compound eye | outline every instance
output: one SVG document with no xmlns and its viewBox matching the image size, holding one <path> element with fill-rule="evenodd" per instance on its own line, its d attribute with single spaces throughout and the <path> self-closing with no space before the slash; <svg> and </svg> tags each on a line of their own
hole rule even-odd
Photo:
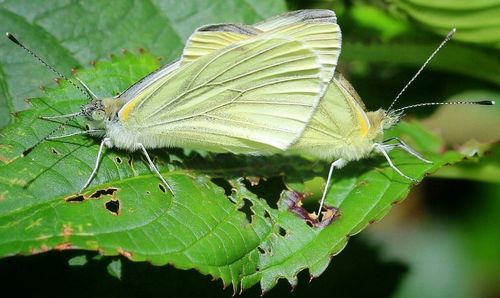
<svg viewBox="0 0 500 298">
<path fill-rule="evenodd" d="M 105 119 L 105 112 L 102 110 L 94 110 L 92 113 L 92 119 L 97 121 L 101 121 Z"/>
</svg>

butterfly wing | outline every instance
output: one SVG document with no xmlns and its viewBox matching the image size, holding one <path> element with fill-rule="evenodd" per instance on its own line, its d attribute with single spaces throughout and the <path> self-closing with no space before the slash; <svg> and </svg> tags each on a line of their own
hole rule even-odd
<svg viewBox="0 0 500 298">
<path fill-rule="evenodd" d="M 177 59 L 168 64 L 164 65 L 146 76 L 131 86 L 126 90 L 120 94 L 119 99 L 124 103 L 126 103 L 134 98 L 151 85 L 157 81 L 160 80 L 173 71 L 180 67 L 181 63 L 180 59 Z"/>
<path fill-rule="evenodd" d="M 253 36 L 258 35 L 263 38 L 270 38 L 284 36 L 304 42 L 307 45 L 318 55 L 323 68 L 321 74 L 323 81 L 328 82 L 332 80 L 340 53 L 341 45 L 341 33 L 340 28 L 332 19 L 324 18 L 313 19 L 312 17 L 303 22 L 295 23 L 284 22 L 278 17 L 265 26 L 266 22 L 262 24 L 266 31 L 261 30 L 247 25 L 227 24 L 208 25 L 197 29 L 189 38 L 184 49 L 182 59 L 182 64 L 186 64 L 191 62 L 202 56 Z M 330 10 L 313 10 L 316 11 L 324 11 L 329 12 L 334 15 Z"/>
<path fill-rule="evenodd" d="M 232 45 L 199 58 L 195 61 L 168 74 L 152 83 L 124 106 L 119 113 L 120 123 L 123 130 L 148 147 L 178 146 L 211 150 L 241 153 L 265 152 L 274 148 L 283 150 L 289 147 L 300 135 L 319 102 L 320 94 L 325 88 L 321 79 L 322 66 L 316 53 L 303 42 L 289 38 L 276 37 L 262 38 L 258 36 Z"/>
<path fill-rule="evenodd" d="M 307 9 L 303 10 L 299 10 L 285 13 L 281 15 L 274 17 L 268 19 L 253 25 L 253 27 L 262 31 L 268 31 L 273 30 L 276 28 L 296 23 L 308 22 L 309 23 L 336 23 L 337 20 L 334 12 L 330 10 L 320 9 Z"/>
<path fill-rule="evenodd" d="M 341 158 L 348 160 L 356 159 L 360 156 L 371 150 L 371 148 L 368 144 L 373 139 L 365 137 L 371 132 L 372 126 L 365 110 L 363 103 L 348 81 L 341 74 L 336 74 L 333 82 L 329 85 L 325 95 L 300 139 L 294 145 L 290 147 L 289 152 L 300 154 L 306 154 L 326 159 Z"/>
</svg>

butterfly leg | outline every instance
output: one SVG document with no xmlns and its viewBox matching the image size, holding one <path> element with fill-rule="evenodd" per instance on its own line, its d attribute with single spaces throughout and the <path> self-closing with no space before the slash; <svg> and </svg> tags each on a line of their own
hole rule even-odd
<svg viewBox="0 0 500 298">
<path fill-rule="evenodd" d="M 139 143 L 137 144 L 145 156 L 148 162 L 150 167 L 156 174 L 165 185 L 172 194 L 173 195 L 175 196 L 175 194 L 171 186 L 170 185 L 161 174 L 157 168 L 152 161 L 146 149 L 143 144 Z"/>
<path fill-rule="evenodd" d="M 426 163 L 432 164 L 432 161 L 430 161 L 426 159 L 419 153 L 412 148 L 404 142 L 398 138 L 394 137 L 384 140 L 384 144 L 383 146 L 399 147 L 420 160 Z M 396 144 L 386 145 L 387 142 L 391 141 L 394 140 L 398 143 Z"/>
<path fill-rule="evenodd" d="M 392 145 L 384 145 L 386 146 L 379 144 L 375 144 L 375 149 L 379 152 L 385 157 L 391 168 L 403 177 L 409 180 L 414 182 L 418 182 L 419 181 L 415 179 L 410 177 L 403 173 L 395 166 L 387 153 L 385 148 L 390 147 L 392 147 Z"/>
<path fill-rule="evenodd" d="M 99 167 L 101 161 L 102 155 L 103 150 L 105 145 L 110 143 L 112 139 L 108 138 L 103 138 L 99 147 L 99 148 L 96 160 L 95 165 L 91 174 L 83 186 L 80 190 L 79 193 L 83 192 L 90 184 L 95 176 Z"/>
<path fill-rule="evenodd" d="M 97 133 L 103 133 L 106 131 L 102 130 L 95 130 L 91 129 L 91 130 L 80 131 L 72 133 L 64 134 L 66 135 L 52 136 L 46 137 L 45 140 L 54 140 L 68 137 L 78 135 L 90 134 Z"/>
<path fill-rule="evenodd" d="M 339 169 L 343 167 L 348 162 L 342 159 L 339 159 L 331 163 L 326 183 L 325 187 L 323 191 L 322 197 L 320 201 L 320 204 L 317 215 L 318 215 L 318 217 L 321 212 L 323 207 L 324 201 L 328 192 L 330 184 L 333 171 L 335 168 Z"/>
</svg>

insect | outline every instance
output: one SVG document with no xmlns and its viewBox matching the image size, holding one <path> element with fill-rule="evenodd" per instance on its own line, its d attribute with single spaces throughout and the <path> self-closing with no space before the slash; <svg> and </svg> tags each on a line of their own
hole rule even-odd
<svg viewBox="0 0 500 298">
<path fill-rule="evenodd" d="M 345 166 L 348 162 L 369 157 L 374 152 L 383 155 L 392 169 L 403 177 L 415 183 L 417 180 L 403 173 L 392 161 L 388 153 L 391 149 L 398 148 L 402 149 L 425 163 L 432 163 L 398 138 L 384 139 L 384 131 L 396 125 L 400 120 L 405 110 L 421 106 L 461 104 L 494 105 L 494 101 L 485 100 L 481 101 L 462 101 L 438 103 L 420 103 L 396 109 L 391 109 L 398 99 L 435 55 L 454 34 L 454 28 L 444 40 L 429 57 L 415 75 L 397 96 L 387 110 L 367 111 L 363 102 L 349 82 L 340 73 L 335 75 L 312 118 L 300 138 L 286 150 L 286 153 L 311 156 L 316 158 L 330 161 L 334 160 L 331 164 L 317 214 L 321 212 L 331 181 L 333 170 Z M 207 25 L 194 32 L 187 43 L 184 53 L 188 60 L 192 61 L 197 58 L 192 48 L 196 49 L 201 47 L 212 49 L 229 45 L 230 43 L 223 44 L 217 40 L 218 36 L 237 30 L 238 25 L 234 24 Z M 276 24 L 286 23 L 295 19 L 290 16 L 285 16 L 281 19 L 275 19 L 255 24 L 254 28 L 259 32 L 273 29 Z M 318 18 L 316 22 L 321 22 L 322 18 Z M 249 27 L 243 24 L 244 29 Z M 244 39 L 245 35 L 238 38 Z"/>
<path fill-rule="evenodd" d="M 231 34 L 245 34 L 245 39 L 231 41 L 231 45 L 205 54 L 189 63 L 174 62 L 145 77 L 120 95 L 110 98 L 100 98 L 91 91 L 89 87 L 79 80 L 90 102 L 82 107 L 79 112 L 51 117 L 45 119 L 85 117 L 89 129 L 79 133 L 101 138 L 99 149 L 93 170 L 80 192 L 89 186 L 97 172 L 104 148 L 116 148 L 131 151 L 142 151 L 150 167 L 174 195 L 173 189 L 160 173 L 149 156 L 147 149 L 174 147 L 194 148 L 215 152 L 227 152 L 247 154 L 263 154 L 277 150 L 285 150 L 298 139 L 309 121 L 334 73 L 340 50 L 340 29 L 334 21 L 318 23 L 305 20 L 301 22 L 287 22 L 260 34 L 249 35 L 245 28 Z M 6 33 L 9 39 L 24 49 L 61 77 L 67 79 L 17 40 L 13 35 Z M 334 19 L 334 12 L 327 11 L 327 15 Z M 46 139 L 66 137 L 49 135 Z M 77 84 L 72 84 L 82 90 Z"/>
</svg>

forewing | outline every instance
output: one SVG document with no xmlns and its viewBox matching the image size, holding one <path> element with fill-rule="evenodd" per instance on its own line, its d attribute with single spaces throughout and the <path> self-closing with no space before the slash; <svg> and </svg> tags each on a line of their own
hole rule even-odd
<svg viewBox="0 0 500 298">
<path fill-rule="evenodd" d="M 170 63 L 162 66 L 156 70 L 146 76 L 131 86 L 126 90 L 119 96 L 123 103 L 126 103 L 134 98 L 151 85 L 156 82 L 163 79 L 168 75 L 175 70 L 180 67 L 181 62 L 179 58 L 178 60 L 173 61 Z"/>
<path fill-rule="evenodd" d="M 288 25 L 295 23 L 307 22 L 312 23 L 336 23 L 336 16 L 334 12 L 330 10 L 320 9 L 307 9 L 305 10 L 299 10 L 285 13 L 281 15 L 265 20 L 254 25 L 254 27 L 260 30 L 265 31 L 269 31 L 274 29 L 280 27 Z"/>
<path fill-rule="evenodd" d="M 321 22 L 308 22 L 290 23 L 286 22 L 281 26 L 266 26 L 267 31 L 261 31 L 245 25 L 227 24 L 211 25 L 200 28 L 193 33 L 188 40 L 184 49 L 182 60 L 182 64 L 190 63 L 198 58 L 211 52 L 216 51 L 239 41 L 250 38 L 289 38 L 299 40 L 309 47 L 316 53 L 322 66 L 321 75 L 323 82 L 329 82 L 332 78 L 339 58 L 341 47 L 341 36 L 340 27 L 334 22 Z"/>
<path fill-rule="evenodd" d="M 284 150 L 297 140 L 320 100 L 320 92 L 325 89 L 321 79 L 322 66 L 316 53 L 300 40 L 277 38 L 251 38 L 204 56 L 152 84 L 120 110 L 121 125 L 131 131 L 140 131 L 142 135 L 168 139 L 168 145 L 211 149 L 219 148 L 227 151 L 257 153 L 273 147 Z"/>
</svg>

